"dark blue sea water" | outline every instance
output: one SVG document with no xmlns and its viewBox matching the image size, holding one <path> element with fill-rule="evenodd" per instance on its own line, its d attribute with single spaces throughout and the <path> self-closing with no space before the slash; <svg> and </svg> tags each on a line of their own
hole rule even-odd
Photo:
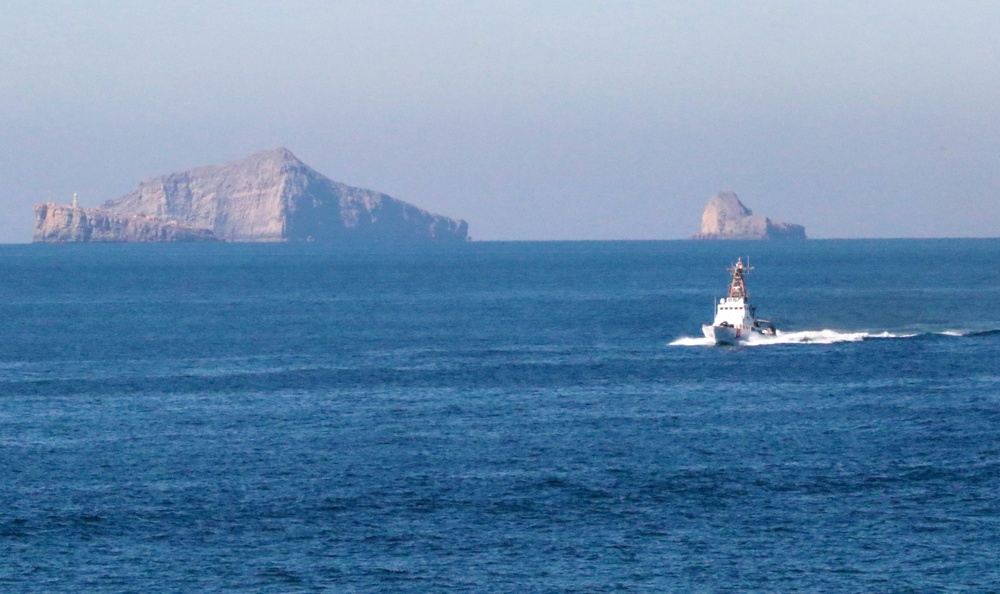
<svg viewBox="0 0 1000 594">
<path fill-rule="evenodd" d="M 0 245 L 0 592 L 292 592 L 578 592 L 889 592 L 998 591 L 1000 581 L 1000 241 L 996 240 L 918 240 L 911 241 L 498 243 L 357 249 L 280 245 Z M 778 338 L 756 346 L 709 347 L 696 338 L 730 280 L 724 267 L 747 255 L 756 269 L 747 282 L 760 311 L 785 331 Z"/>
</svg>

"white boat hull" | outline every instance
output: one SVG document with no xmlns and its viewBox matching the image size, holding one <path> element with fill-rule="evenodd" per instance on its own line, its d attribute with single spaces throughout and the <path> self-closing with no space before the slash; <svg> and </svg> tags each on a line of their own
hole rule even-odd
<svg viewBox="0 0 1000 594">
<path fill-rule="evenodd" d="M 748 334 L 735 327 L 727 326 L 703 325 L 702 327 L 705 337 L 712 340 L 718 345 L 736 345 L 742 340 L 746 340 Z"/>
</svg>

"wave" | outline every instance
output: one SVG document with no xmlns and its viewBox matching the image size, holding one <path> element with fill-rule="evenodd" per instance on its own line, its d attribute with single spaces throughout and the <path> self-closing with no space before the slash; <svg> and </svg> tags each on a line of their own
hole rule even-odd
<svg viewBox="0 0 1000 594">
<path fill-rule="evenodd" d="M 946 337 L 969 338 L 994 337 L 1000 336 L 1000 329 L 976 330 L 961 330 L 956 329 L 952 330 L 949 330 L 933 332 L 928 332 L 921 335 L 924 336 L 939 336 Z"/>
<path fill-rule="evenodd" d="M 972 331 L 961 334 L 961 336 L 968 337 L 989 337 L 1000 336 L 1000 329 L 991 329 L 993 330 L 988 330 Z"/>
<path fill-rule="evenodd" d="M 864 331 L 850 332 L 844 332 L 827 329 L 788 332 L 778 331 L 774 336 L 768 336 L 752 334 L 746 342 L 740 344 L 748 346 L 757 346 L 787 344 L 831 344 L 847 342 L 858 342 L 877 339 L 903 339 L 927 336 L 972 337 L 1000 336 L 1000 329 L 972 331 L 950 330 L 937 332 L 909 333 L 895 333 L 886 331 L 878 333 Z M 714 346 L 714 340 L 702 337 L 681 337 L 669 343 L 670 346 Z"/>
</svg>

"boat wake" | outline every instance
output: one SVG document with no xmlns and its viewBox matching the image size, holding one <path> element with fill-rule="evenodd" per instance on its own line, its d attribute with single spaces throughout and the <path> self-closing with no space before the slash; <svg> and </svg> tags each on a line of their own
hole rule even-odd
<svg viewBox="0 0 1000 594">
<path fill-rule="evenodd" d="M 831 344 L 845 342 L 858 342 L 872 338 L 901 338 L 911 335 L 898 335 L 886 332 L 876 334 L 865 332 L 841 332 L 826 329 L 815 331 L 808 331 L 786 332 L 778 331 L 774 336 L 768 336 L 753 334 L 740 345 L 757 346 L 783 344 Z M 670 343 L 671 346 L 715 346 L 715 341 L 709 338 L 699 337 L 682 337 Z"/>
<path fill-rule="evenodd" d="M 822 345 L 849 342 L 859 342 L 867 340 L 884 339 L 901 339 L 925 336 L 974 337 L 994 336 L 1000 335 L 1000 330 L 976 331 L 967 331 L 951 330 L 939 332 L 917 333 L 901 333 L 883 332 L 879 333 L 865 332 L 843 332 L 827 329 L 815 331 L 778 332 L 772 336 L 753 334 L 746 341 L 739 344 L 747 346 L 758 346 L 788 344 L 818 344 Z M 669 343 L 670 346 L 716 346 L 713 339 L 701 337 L 681 337 Z"/>
</svg>

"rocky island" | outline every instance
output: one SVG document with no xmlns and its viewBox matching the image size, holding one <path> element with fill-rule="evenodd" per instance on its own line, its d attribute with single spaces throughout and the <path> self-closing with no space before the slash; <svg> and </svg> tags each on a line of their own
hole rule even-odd
<svg viewBox="0 0 1000 594">
<path fill-rule="evenodd" d="M 735 239 L 750 240 L 773 239 L 806 239 L 805 230 L 802 225 L 771 220 L 761 215 L 756 215 L 740 201 L 735 193 L 727 191 L 718 193 L 710 198 L 703 213 L 702 219 L 701 232 L 695 235 L 692 239 L 704 240 Z"/>
<path fill-rule="evenodd" d="M 243 159 L 221 165 L 206 166 L 147 180 L 130 193 L 94 208 L 48 203 L 36 204 L 33 242 L 146 242 L 175 241 L 294 242 L 302 241 L 331 242 L 428 240 L 459 241 L 468 240 L 468 223 L 424 211 L 410 204 L 374 191 L 352 187 L 326 178 L 296 158 L 289 150 L 281 148 L 256 153 Z"/>
</svg>

